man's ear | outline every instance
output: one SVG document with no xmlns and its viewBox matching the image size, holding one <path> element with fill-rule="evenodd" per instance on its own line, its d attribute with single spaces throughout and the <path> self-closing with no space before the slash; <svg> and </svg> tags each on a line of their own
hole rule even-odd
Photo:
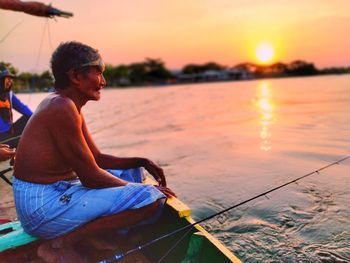
<svg viewBox="0 0 350 263">
<path fill-rule="evenodd" d="M 71 82 L 72 83 L 78 85 L 81 79 L 81 74 L 76 70 L 72 69 L 70 70 L 69 70 L 67 74 Z"/>
</svg>

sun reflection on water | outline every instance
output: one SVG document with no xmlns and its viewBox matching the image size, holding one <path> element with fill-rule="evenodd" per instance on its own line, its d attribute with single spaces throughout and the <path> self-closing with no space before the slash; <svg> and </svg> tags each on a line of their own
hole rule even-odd
<svg viewBox="0 0 350 263">
<path fill-rule="evenodd" d="M 258 87 L 258 91 L 256 104 L 260 112 L 260 122 L 261 126 L 260 135 L 261 140 L 260 149 L 263 151 L 269 151 L 272 147 L 271 142 L 271 138 L 272 134 L 270 129 L 272 124 L 274 120 L 274 106 L 271 97 L 271 90 L 269 82 L 261 82 Z"/>
</svg>

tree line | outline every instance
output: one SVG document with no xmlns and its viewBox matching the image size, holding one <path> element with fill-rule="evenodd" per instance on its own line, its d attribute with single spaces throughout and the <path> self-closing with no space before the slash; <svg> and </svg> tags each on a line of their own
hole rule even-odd
<svg viewBox="0 0 350 263">
<path fill-rule="evenodd" d="M 26 92 L 47 91 L 53 88 L 54 79 L 53 76 L 51 72 L 47 70 L 43 72 L 40 74 L 28 72 L 19 72 L 17 68 L 14 67 L 11 63 L 5 62 L 0 62 L 1 66 L 6 66 L 10 71 L 10 72 L 16 76 L 16 81 L 14 81 L 13 85 L 12 90 L 16 92 Z"/>
<path fill-rule="evenodd" d="M 318 70 L 313 63 L 309 63 L 301 60 L 296 60 L 290 63 L 285 63 L 279 62 L 269 65 L 260 65 L 252 63 L 241 63 L 231 67 L 212 62 L 201 64 L 187 64 L 179 71 L 175 72 L 167 69 L 164 62 L 160 59 L 146 58 L 144 61 L 135 63 L 116 65 L 107 64 L 104 74 L 108 87 L 146 86 L 144 85 L 162 85 L 179 83 L 179 75 L 192 75 L 201 74 L 210 71 L 218 72 L 228 70 L 241 70 L 246 71 L 252 74 L 253 78 L 281 77 L 298 76 L 305 76 L 327 74 L 345 74 L 350 73 L 350 67 L 335 67 Z M 11 70 L 17 77 L 13 87 L 13 91 L 20 92 L 49 91 L 53 89 L 54 79 L 51 72 L 47 70 L 40 74 L 27 72 L 20 72 L 10 63 L 0 62 Z"/>
</svg>

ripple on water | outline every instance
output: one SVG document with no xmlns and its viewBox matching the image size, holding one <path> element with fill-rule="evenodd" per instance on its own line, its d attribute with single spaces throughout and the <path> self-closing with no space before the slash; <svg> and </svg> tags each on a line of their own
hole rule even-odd
<svg viewBox="0 0 350 263">
<path fill-rule="evenodd" d="M 245 262 L 350 262 L 350 254 L 349 245 L 350 235 L 348 229 L 347 210 L 339 201 L 338 197 L 342 193 L 335 193 L 325 189 L 317 188 L 312 184 L 307 183 L 297 189 L 296 195 L 300 200 L 294 204 L 278 207 L 264 207 L 258 204 L 252 207 L 240 207 L 208 222 L 205 222 L 204 227 L 218 238 Z M 196 210 L 195 214 L 202 218 L 221 210 L 226 207 L 211 199 L 207 204 Z"/>
</svg>

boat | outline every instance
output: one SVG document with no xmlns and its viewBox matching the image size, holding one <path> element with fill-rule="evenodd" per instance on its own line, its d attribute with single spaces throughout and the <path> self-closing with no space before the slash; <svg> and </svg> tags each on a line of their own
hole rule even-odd
<svg viewBox="0 0 350 263">
<path fill-rule="evenodd" d="M 156 223 L 156 227 L 143 227 L 137 231 L 137 244 L 145 244 L 149 242 L 174 231 L 181 228 L 185 229 L 150 245 L 141 250 L 142 254 L 141 259 L 128 261 L 128 257 L 133 257 L 133 254 L 126 256 L 118 262 L 154 262 L 185 263 L 222 263 L 231 262 L 238 263 L 242 261 L 219 241 L 198 224 L 191 218 L 191 209 L 177 198 L 173 197 L 168 199 L 162 216 L 159 222 Z M 44 241 L 25 233 L 19 221 L 5 223 L 0 225 L 0 262 L 35 262 L 39 259 L 36 254 L 37 249 Z M 87 248 L 85 242 L 81 241 L 76 247 L 78 252 L 81 251 L 85 256 L 89 253 L 89 262 L 103 262 L 103 260 L 113 257 L 119 253 L 125 253 L 125 247 L 123 251 L 119 251 L 121 246 L 116 246 L 115 250 L 96 248 L 93 254 L 91 247 Z M 153 179 L 147 177 L 145 183 L 154 183 Z"/>
</svg>

